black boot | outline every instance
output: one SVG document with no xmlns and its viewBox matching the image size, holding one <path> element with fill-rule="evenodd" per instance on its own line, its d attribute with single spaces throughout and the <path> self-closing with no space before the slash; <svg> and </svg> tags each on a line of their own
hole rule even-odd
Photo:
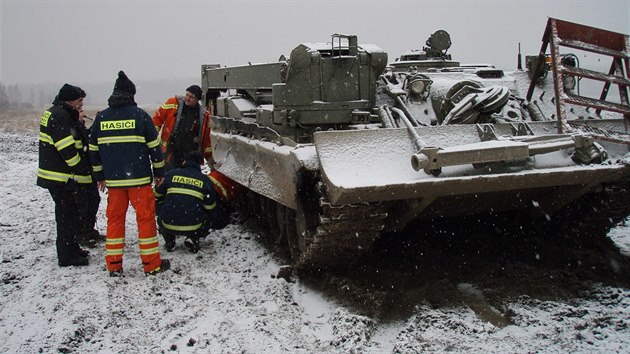
<svg viewBox="0 0 630 354">
<path fill-rule="evenodd" d="M 86 250 L 81 248 L 77 243 L 74 247 L 74 253 L 78 256 L 83 257 L 87 257 L 90 255 L 89 251 Z"/>
<path fill-rule="evenodd" d="M 88 257 L 84 257 L 80 256 L 76 256 L 72 258 L 60 259 L 59 258 L 58 265 L 62 267 L 75 266 L 86 266 L 90 263 Z"/>
<path fill-rule="evenodd" d="M 105 236 L 101 235 L 97 230 L 92 228 L 80 231 L 77 237 L 77 240 L 81 246 L 92 248 L 96 247 L 98 243 L 105 240 Z"/>
<path fill-rule="evenodd" d="M 109 274 L 110 277 L 124 277 L 122 268 L 121 270 L 114 271 L 110 271 Z"/>
<path fill-rule="evenodd" d="M 176 247 L 176 237 L 170 234 L 165 233 L 162 235 L 165 241 L 165 247 L 168 252 L 172 252 Z"/>
<path fill-rule="evenodd" d="M 155 275 L 166 271 L 170 269 L 170 261 L 167 259 L 161 259 L 161 263 L 159 267 L 151 271 L 145 273 L 146 276 Z"/>
<path fill-rule="evenodd" d="M 57 249 L 58 261 L 58 265 L 62 267 L 73 266 L 83 266 L 88 265 L 89 261 L 88 257 L 89 253 L 85 250 L 81 249 L 78 243 L 72 241 L 68 242 L 58 241 L 56 245 Z"/>
<path fill-rule="evenodd" d="M 198 253 L 200 249 L 200 242 L 198 237 L 189 237 L 185 240 L 184 245 L 188 248 L 190 252 L 194 253 Z"/>
</svg>

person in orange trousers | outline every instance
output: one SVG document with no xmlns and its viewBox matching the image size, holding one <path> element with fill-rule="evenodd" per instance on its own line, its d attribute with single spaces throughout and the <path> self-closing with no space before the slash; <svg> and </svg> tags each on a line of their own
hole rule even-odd
<svg viewBox="0 0 630 354">
<path fill-rule="evenodd" d="M 134 100 L 135 86 L 128 78 L 124 72 L 120 71 L 111 96 L 108 101 L 110 107 L 98 113 L 92 126 L 89 148 L 95 178 L 101 191 L 107 187 L 108 191 L 106 249 L 106 264 L 111 276 L 121 276 L 123 271 L 123 257 L 125 245 L 125 218 L 129 203 L 135 208 L 138 228 L 138 241 L 144 273 L 149 276 L 170 269 L 170 262 L 160 257 L 155 216 L 155 202 L 152 188 L 153 176 L 158 185 L 164 176 L 164 160 L 157 132 L 148 113 L 138 107 Z"/>
<path fill-rule="evenodd" d="M 158 246 L 157 229 L 155 219 L 155 204 L 153 191 L 151 185 L 126 188 L 109 188 L 108 193 L 108 207 L 106 213 L 108 221 L 106 247 L 106 258 L 108 269 L 113 272 L 112 276 L 116 276 L 118 272 L 122 273 L 123 256 L 125 243 L 125 218 L 130 202 L 136 213 L 136 220 L 138 227 L 138 240 L 141 259 L 145 273 L 153 273 L 157 269 L 163 272 Z"/>
</svg>

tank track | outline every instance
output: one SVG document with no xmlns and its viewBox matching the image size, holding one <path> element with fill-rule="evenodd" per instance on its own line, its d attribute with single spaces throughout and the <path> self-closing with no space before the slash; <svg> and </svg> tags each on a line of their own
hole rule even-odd
<svg viewBox="0 0 630 354">
<path fill-rule="evenodd" d="M 359 204 L 336 206 L 331 205 L 324 197 L 319 197 L 316 205 L 300 213 L 252 191 L 242 194 L 240 199 L 235 206 L 248 222 L 253 221 L 255 225 L 250 225 L 266 236 L 265 240 L 275 247 L 287 247 L 294 265 L 306 271 L 311 270 L 336 268 L 352 263 L 359 257 L 369 252 L 384 226 L 387 215 L 380 204 Z"/>
<path fill-rule="evenodd" d="M 320 210 L 318 224 L 314 232 L 307 236 L 309 239 L 305 250 L 298 256 L 297 264 L 310 268 L 333 267 L 352 263 L 359 257 L 369 252 L 385 225 L 385 220 L 388 215 L 379 204 L 357 204 L 337 206 L 331 205 L 323 196 L 319 201 Z"/>
<path fill-rule="evenodd" d="M 299 227 L 300 223 L 306 225 L 296 211 L 283 206 L 270 199 L 251 192 L 248 198 L 249 215 L 255 217 L 258 224 L 273 243 L 288 248 L 294 265 L 306 270 L 328 269 L 342 267 L 355 263 L 358 258 L 369 253 L 384 228 L 388 214 L 381 203 L 365 204 L 350 204 L 339 206 L 331 205 L 325 197 L 319 197 L 316 210 L 310 210 L 306 213 L 316 218 L 311 226 Z M 531 232 L 560 247 L 565 242 L 578 243 L 585 248 L 596 247 L 612 227 L 621 222 L 630 215 L 630 183 L 605 186 L 602 192 L 587 194 L 552 216 L 550 220 L 542 224 L 530 223 Z"/>
<path fill-rule="evenodd" d="M 602 235 L 606 235 L 610 228 L 623 221 L 630 213 L 630 182 L 626 180 L 624 184 L 607 185 L 603 187 L 602 191 L 594 195 L 590 194 L 583 196 L 567 207 L 566 210 L 562 210 L 563 224 L 561 231 L 573 235 L 588 237 Z"/>
</svg>

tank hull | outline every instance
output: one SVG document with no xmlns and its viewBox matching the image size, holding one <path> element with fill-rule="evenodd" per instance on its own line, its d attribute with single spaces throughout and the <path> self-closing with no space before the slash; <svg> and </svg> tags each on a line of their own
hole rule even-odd
<svg viewBox="0 0 630 354">
<path fill-rule="evenodd" d="M 589 219 L 602 210 L 615 209 L 615 190 L 627 190 L 630 183 L 630 169 L 627 156 L 630 144 L 626 121 L 620 115 L 595 112 L 585 107 L 570 109 L 572 133 L 561 133 L 553 115 L 556 110 L 551 76 L 539 81 L 529 102 L 523 99 L 531 83 L 527 71 L 504 72 L 489 66 L 462 66 L 457 62 L 441 58 L 442 65 L 425 70 L 405 62 L 385 68 L 386 53 L 371 45 L 359 46 L 355 36 L 334 35 L 349 40 L 346 46 L 301 43 L 286 62 L 227 68 L 202 68 L 206 101 L 213 109 L 211 137 L 216 170 L 245 187 L 236 204 L 242 213 L 256 219 L 274 243 L 286 245 L 296 265 L 318 268 L 349 264 L 369 251 L 383 232 L 397 232 L 419 222 L 474 215 L 516 215 L 523 228 L 540 228 L 572 218 Z M 451 42 L 442 34 L 437 40 L 442 49 Z M 433 65 L 437 60 L 431 59 L 424 64 Z"/>
</svg>

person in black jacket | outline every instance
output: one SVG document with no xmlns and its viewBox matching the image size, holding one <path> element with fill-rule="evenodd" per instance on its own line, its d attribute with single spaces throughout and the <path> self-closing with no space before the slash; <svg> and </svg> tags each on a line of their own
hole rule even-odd
<svg viewBox="0 0 630 354">
<path fill-rule="evenodd" d="M 39 166 L 37 174 L 37 185 L 48 190 L 52 197 L 55 204 L 55 216 L 57 233 L 56 244 L 58 263 L 61 267 L 70 266 L 83 266 L 89 263 L 89 253 L 81 248 L 76 240 L 79 228 L 79 219 L 77 215 L 80 186 L 92 184 L 91 169 L 89 159 L 84 149 L 84 143 L 81 138 L 78 127 L 79 111 L 83 104 L 84 91 L 78 87 L 68 84 L 64 84 L 53 102 L 52 106 L 42 114 L 40 122 L 39 145 Z"/>
<path fill-rule="evenodd" d="M 202 173 L 200 166 L 203 162 L 203 155 L 196 151 L 187 154 L 181 167 L 170 171 L 166 175 L 163 183 L 153 188 L 157 201 L 157 214 L 159 231 L 164 238 L 167 251 L 173 251 L 176 246 L 176 235 L 187 236 L 185 244 L 191 252 L 196 253 L 200 250 L 200 240 L 208 235 L 210 229 L 223 229 L 229 222 L 229 213 L 225 204 L 218 196 L 208 176 Z"/>
</svg>

